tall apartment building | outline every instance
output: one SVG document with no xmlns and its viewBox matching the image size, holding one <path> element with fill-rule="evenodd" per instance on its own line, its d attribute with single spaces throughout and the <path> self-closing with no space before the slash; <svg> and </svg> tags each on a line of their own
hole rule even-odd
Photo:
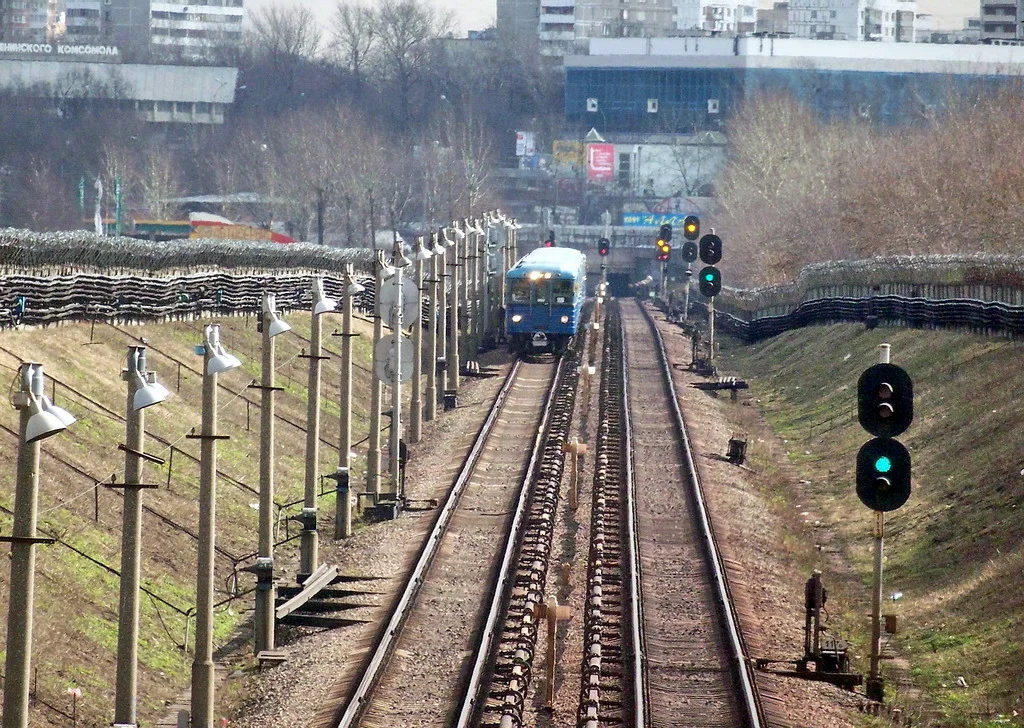
<svg viewBox="0 0 1024 728">
<path fill-rule="evenodd" d="M 497 28 L 500 39 L 534 45 L 542 55 L 556 58 L 586 50 L 587 41 L 592 38 L 648 37 L 670 34 L 675 28 L 675 13 L 673 0 L 497 0 Z"/>
<path fill-rule="evenodd" d="M 126 57 L 148 57 L 200 58 L 214 48 L 240 44 L 244 15 L 243 0 L 201 0 L 197 3 L 180 0 L 174 3 L 155 0 L 10 0 L 0 16 L 0 28 L 5 40 L 41 41 L 52 40 L 76 43 L 98 43 L 116 45 Z"/>
<path fill-rule="evenodd" d="M 46 41 L 50 36 L 50 30 L 55 21 L 51 13 L 50 0 L 8 0 L 0 9 L 0 41 L 19 41 L 37 43 Z"/>
<path fill-rule="evenodd" d="M 676 29 L 686 34 L 694 32 L 730 35 L 735 34 L 751 33 L 756 30 L 758 9 L 756 1 L 745 0 L 675 0 L 676 15 L 675 20 Z"/>
<path fill-rule="evenodd" d="M 981 38 L 1001 40 L 1013 40 L 1024 39 L 1024 4 L 1019 0 L 982 0 L 980 5 L 981 11 Z"/>
<path fill-rule="evenodd" d="M 813 39 L 894 42 L 915 42 L 914 29 L 916 14 L 916 0 L 807 0 L 790 0 L 788 16 L 789 31 L 796 37 Z"/>
</svg>

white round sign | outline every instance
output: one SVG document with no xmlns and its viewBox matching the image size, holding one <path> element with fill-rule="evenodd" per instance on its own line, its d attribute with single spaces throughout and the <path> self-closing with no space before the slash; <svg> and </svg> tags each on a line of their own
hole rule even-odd
<svg viewBox="0 0 1024 728">
<path fill-rule="evenodd" d="M 394 309 L 397 301 L 401 300 L 402 316 L 402 328 L 413 326 L 419 313 L 418 308 L 418 293 L 415 282 L 411 279 L 403 277 L 401 289 L 396 284 L 396 278 L 386 281 L 382 287 L 380 298 L 377 303 L 377 313 L 390 328 L 395 328 L 394 315 Z"/>
<path fill-rule="evenodd" d="M 390 334 L 378 341 L 374 348 L 373 362 L 375 375 L 386 384 L 393 381 L 395 373 L 394 356 L 395 334 Z M 412 341 L 409 337 L 403 334 L 397 334 L 402 336 L 400 353 L 401 357 L 401 365 L 399 371 L 400 382 L 405 382 L 411 380 L 414 367 L 414 349 Z"/>
</svg>

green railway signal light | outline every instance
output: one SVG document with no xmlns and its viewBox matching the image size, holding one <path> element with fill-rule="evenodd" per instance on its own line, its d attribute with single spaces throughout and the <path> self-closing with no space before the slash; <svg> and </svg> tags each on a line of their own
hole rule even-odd
<svg viewBox="0 0 1024 728">
<path fill-rule="evenodd" d="M 700 271 L 698 278 L 698 284 L 700 292 L 706 297 L 711 298 L 720 293 L 722 286 L 721 272 L 716 268 L 712 266 L 707 266 Z"/>
<path fill-rule="evenodd" d="M 900 442 L 892 438 L 880 437 L 870 441 L 861 448 L 857 456 L 856 487 L 858 497 L 865 505 L 873 510 L 886 512 L 896 510 L 906 503 L 911 493 L 911 459 L 908 451 Z"/>
</svg>

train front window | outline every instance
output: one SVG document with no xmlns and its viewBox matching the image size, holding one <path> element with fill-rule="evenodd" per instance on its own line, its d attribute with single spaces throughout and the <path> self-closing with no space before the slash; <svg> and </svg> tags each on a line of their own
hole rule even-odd
<svg viewBox="0 0 1024 728">
<path fill-rule="evenodd" d="M 511 303 L 526 304 L 530 303 L 530 290 L 531 286 L 529 281 L 524 278 L 513 279 L 511 290 Z"/>
<path fill-rule="evenodd" d="M 541 304 L 545 304 L 549 302 L 550 298 L 550 285 L 548 281 L 542 280 L 535 282 L 535 287 L 536 303 Z"/>
<path fill-rule="evenodd" d="M 573 281 L 569 280 L 556 279 L 552 281 L 552 293 L 555 304 L 566 304 L 571 302 L 573 297 Z"/>
</svg>

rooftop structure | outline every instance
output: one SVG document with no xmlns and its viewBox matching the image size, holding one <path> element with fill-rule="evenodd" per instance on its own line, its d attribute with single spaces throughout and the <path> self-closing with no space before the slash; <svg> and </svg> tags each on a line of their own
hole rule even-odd
<svg viewBox="0 0 1024 728">
<path fill-rule="evenodd" d="M 138 115 L 141 119 L 152 122 L 203 124 L 223 124 L 225 111 L 233 102 L 238 70 L 230 67 L 124 64 L 53 60 L 0 60 L 0 89 L 16 89 L 19 95 L 54 100 L 57 113 L 63 113 L 61 104 L 86 100 L 99 104 L 112 105 Z"/>
<path fill-rule="evenodd" d="M 886 123 L 910 123 L 928 117 L 954 93 L 975 92 L 987 88 L 1018 83 L 1024 69 L 1024 47 L 810 40 L 790 38 L 664 38 L 591 40 L 591 55 L 566 57 L 565 115 L 571 127 L 580 131 L 596 127 L 599 131 L 684 132 L 721 129 L 739 102 L 767 90 L 789 93 L 826 117 L 858 116 Z"/>
</svg>

